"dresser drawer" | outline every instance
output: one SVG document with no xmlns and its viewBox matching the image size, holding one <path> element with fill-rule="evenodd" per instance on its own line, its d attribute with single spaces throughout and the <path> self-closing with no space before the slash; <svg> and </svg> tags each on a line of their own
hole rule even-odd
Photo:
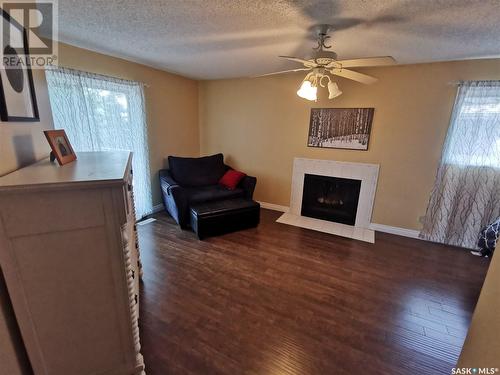
<svg viewBox="0 0 500 375">
<path fill-rule="evenodd" d="M 18 194 L 4 195 L 0 197 L 1 215 L 6 233 L 8 237 L 14 237 L 61 231 L 104 225 L 103 195 L 101 191 L 96 189 L 86 189 L 73 191 L 40 192 L 34 195 Z"/>
</svg>

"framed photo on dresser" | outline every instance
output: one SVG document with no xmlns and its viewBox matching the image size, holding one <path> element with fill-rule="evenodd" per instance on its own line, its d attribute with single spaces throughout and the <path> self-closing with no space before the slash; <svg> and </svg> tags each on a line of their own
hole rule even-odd
<svg viewBox="0 0 500 375">
<path fill-rule="evenodd" d="M 52 154 L 56 158 L 60 166 L 71 162 L 77 159 L 76 155 L 70 143 L 64 130 L 53 130 L 43 131 L 52 150 L 51 161 L 52 159 Z"/>
</svg>

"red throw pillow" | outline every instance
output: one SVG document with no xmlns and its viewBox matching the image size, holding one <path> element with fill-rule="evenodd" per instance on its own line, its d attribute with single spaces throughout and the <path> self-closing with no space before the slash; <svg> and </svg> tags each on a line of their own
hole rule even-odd
<svg viewBox="0 0 500 375">
<path fill-rule="evenodd" d="M 219 181 L 219 185 L 220 184 L 231 190 L 234 190 L 239 183 L 246 175 L 247 174 L 231 169 L 229 169 L 223 176 Z"/>
</svg>

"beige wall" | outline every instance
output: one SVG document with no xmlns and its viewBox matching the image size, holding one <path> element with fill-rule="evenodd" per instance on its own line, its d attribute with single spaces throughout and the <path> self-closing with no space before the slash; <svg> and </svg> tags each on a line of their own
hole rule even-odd
<svg viewBox="0 0 500 375">
<path fill-rule="evenodd" d="M 473 317 L 458 364 L 459 367 L 477 367 L 500 368 L 500 341 L 498 337 L 500 332 L 500 293 L 499 289 L 500 281 L 500 259 L 498 254 L 495 254 L 492 260 L 475 309 Z"/>
<path fill-rule="evenodd" d="M 126 79 L 140 81 L 149 86 L 145 88 L 145 95 L 147 116 L 152 179 L 153 195 L 153 201 L 156 205 L 161 202 L 157 173 L 164 165 L 164 158 L 169 155 L 194 156 L 199 156 L 198 99 L 198 82 L 193 80 L 135 63 L 86 50 L 60 43 L 59 48 L 59 65 L 70 68 Z"/>
<path fill-rule="evenodd" d="M 208 81 L 200 83 L 200 126 L 201 154 L 223 152 L 230 163 L 244 171 L 257 177 L 256 199 L 280 205 L 289 205 L 290 189 L 293 158 L 300 157 L 374 163 L 380 164 L 380 173 L 372 222 L 411 229 L 420 229 L 419 217 L 424 215 L 450 117 L 457 86 L 449 83 L 457 80 L 500 79 L 500 60 L 477 60 L 469 61 L 412 65 L 365 69 L 364 72 L 379 78 L 379 82 L 370 87 L 342 79 L 337 80 L 344 95 L 331 101 L 321 99 L 316 103 L 300 99 L 295 93 L 304 74 L 296 74 L 261 78 Z M 375 111 L 369 147 L 368 151 L 310 148 L 306 146 L 310 111 L 310 107 L 374 107 Z M 326 93 L 324 89 L 319 92 L 324 97 Z"/>
</svg>

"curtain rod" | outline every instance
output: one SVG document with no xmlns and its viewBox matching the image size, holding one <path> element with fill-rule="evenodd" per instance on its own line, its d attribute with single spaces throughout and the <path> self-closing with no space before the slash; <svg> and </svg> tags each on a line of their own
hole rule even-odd
<svg viewBox="0 0 500 375">
<path fill-rule="evenodd" d="M 459 86 L 468 83 L 485 83 L 483 84 L 491 83 L 495 83 L 495 85 L 496 85 L 500 84 L 500 80 L 453 80 L 455 81 L 450 81 L 446 84 L 451 85 L 455 85 Z"/>
<path fill-rule="evenodd" d="M 133 83 L 137 83 L 147 88 L 148 88 L 152 87 L 150 85 L 141 81 L 136 81 L 108 75 L 97 73 L 80 70 L 61 66 L 49 66 L 48 69 L 53 70 L 58 70 L 72 74 L 79 75 L 90 75 L 96 77 L 100 77 L 104 80 L 112 81 L 114 80 L 118 80 L 125 81 Z"/>
</svg>

